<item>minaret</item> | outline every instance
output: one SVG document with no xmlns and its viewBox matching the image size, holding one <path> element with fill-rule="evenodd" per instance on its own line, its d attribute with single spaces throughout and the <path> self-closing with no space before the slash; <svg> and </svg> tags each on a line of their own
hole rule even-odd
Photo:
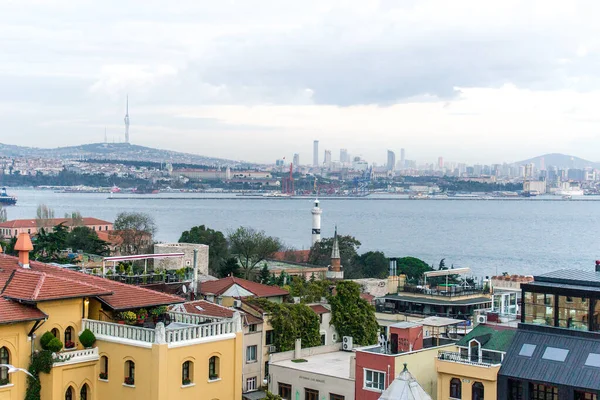
<svg viewBox="0 0 600 400">
<path fill-rule="evenodd" d="M 128 111 L 128 96 L 127 94 L 126 110 L 126 114 L 124 119 L 125 125 L 125 143 L 129 143 L 129 127 L 130 123 Z"/>
<path fill-rule="evenodd" d="M 316 199 L 313 207 L 311 212 L 313 217 L 312 230 L 312 245 L 314 245 L 321 240 L 321 218 L 322 210 L 319 206 L 319 201 L 320 200 Z"/>
<path fill-rule="evenodd" d="M 328 270 L 327 274 L 327 278 L 332 279 L 343 279 L 343 269 L 341 263 L 341 259 L 338 240 L 337 233 L 337 228 L 336 226 L 333 241 L 331 257 L 331 263 Z"/>
</svg>

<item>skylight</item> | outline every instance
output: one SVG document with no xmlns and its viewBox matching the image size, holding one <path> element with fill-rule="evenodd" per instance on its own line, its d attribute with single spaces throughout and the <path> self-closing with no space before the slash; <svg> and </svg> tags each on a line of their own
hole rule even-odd
<svg viewBox="0 0 600 400">
<path fill-rule="evenodd" d="M 555 361 L 564 362 L 570 350 L 552 347 L 547 347 L 544 352 L 544 353 L 542 357 L 543 359 Z"/>
<path fill-rule="evenodd" d="M 536 345 L 530 344 L 524 343 L 526 344 L 523 344 L 519 353 L 520 357 L 521 356 L 531 357 L 533 354 L 536 348 Z"/>
<path fill-rule="evenodd" d="M 585 363 L 586 366 L 596 367 L 600 367 L 600 354 L 596 353 L 589 353 Z"/>
</svg>

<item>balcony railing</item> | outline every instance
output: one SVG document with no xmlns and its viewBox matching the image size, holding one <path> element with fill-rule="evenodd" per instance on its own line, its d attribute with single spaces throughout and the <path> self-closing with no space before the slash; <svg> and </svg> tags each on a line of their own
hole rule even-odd
<svg viewBox="0 0 600 400">
<path fill-rule="evenodd" d="M 448 287 L 436 286 L 430 288 L 426 287 L 410 285 L 405 285 L 403 289 L 405 293 L 421 294 L 429 296 L 452 297 L 457 297 L 475 295 L 481 295 L 486 293 L 485 288 L 480 286 L 469 287 L 455 286 Z M 401 295 L 402 291 L 397 294 Z"/>
<path fill-rule="evenodd" d="M 440 360 L 454 362 L 471 365 L 489 368 L 493 366 L 501 365 L 501 361 L 495 360 L 485 357 L 480 358 L 476 357 L 469 357 L 457 352 L 438 351 L 438 359 Z"/>
<path fill-rule="evenodd" d="M 96 346 L 95 348 L 79 350 L 67 351 L 56 353 L 53 354 L 54 364 L 55 366 L 59 366 L 91 361 L 95 361 L 99 359 L 99 350 Z"/>
<path fill-rule="evenodd" d="M 126 343 L 136 344 L 145 347 L 151 347 L 152 343 L 182 344 L 189 341 L 233 333 L 241 330 L 241 322 L 239 314 L 234 315 L 234 318 L 210 323 L 203 323 L 200 316 L 194 324 L 194 316 L 187 317 L 181 313 L 171 313 L 176 314 L 175 318 L 180 320 L 166 327 L 161 322 L 153 329 L 86 319 L 83 320 L 83 329 L 90 329 L 99 340 L 120 340 Z"/>
<path fill-rule="evenodd" d="M 200 315 L 187 313 L 186 312 L 168 311 L 167 313 L 169 317 L 171 322 L 183 323 L 196 325 L 218 321 L 223 320 L 226 318 L 212 317 L 205 317 Z"/>
</svg>

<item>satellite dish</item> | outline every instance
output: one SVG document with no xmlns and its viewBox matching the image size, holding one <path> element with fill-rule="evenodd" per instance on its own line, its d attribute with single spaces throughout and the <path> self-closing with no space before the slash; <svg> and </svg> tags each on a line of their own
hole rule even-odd
<svg viewBox="0 0 600 400">
<path fill-rule="evenodd" d="M 182 285 L 182 291 L 185 295 L 187 292 L 187 287 L 186 285 Z"/>
</svg>

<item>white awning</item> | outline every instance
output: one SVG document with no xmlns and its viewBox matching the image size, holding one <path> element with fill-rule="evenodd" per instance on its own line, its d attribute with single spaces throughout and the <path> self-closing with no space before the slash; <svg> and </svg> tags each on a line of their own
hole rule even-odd
<svg viewBox="0 0 600 400">
<path fill-rule="evenodd" d="M 462 267 L 464 268 L 459 268 L 444 270 L 429 271 L 424 273 L 425 277 L 440 276 L 444 276 L 462 274 L 466 274 L 471 272 L 471 269 L 467 267 Z"/>
</svg>

